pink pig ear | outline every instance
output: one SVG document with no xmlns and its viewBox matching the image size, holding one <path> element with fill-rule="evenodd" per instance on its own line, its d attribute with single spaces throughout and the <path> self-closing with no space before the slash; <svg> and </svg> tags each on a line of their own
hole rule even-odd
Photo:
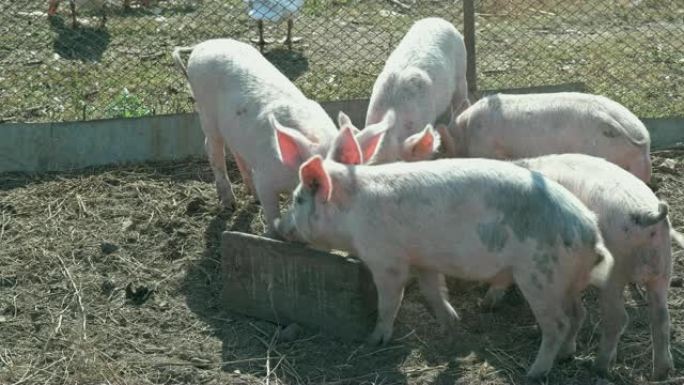
<svg viewBox="0 0 684 385">
<path fill-rule="evenodd" d="M 404 160 L 410 161 L 425 160 L 431 158 L 438 150 L 440 142 L 440 137 L 434 130 L 431 125 L 427 125 L 424 130 L 408 137 L 404 142 L 403 146 L 404 156 Z"/>
<path fill-rule="evenodd" d="M 289 167 L 295 168 L 301 164 L 303 160 L 311 156 L 311 150 L 312 142 L 300 132 L 294 129 L 286 127 L 279 123 L 273 114 L 270 114 L 268 118 L 271 126 L 275 132 L 276 139 L 279 156 L 283 164 Z"/>
<path fill-rule="evenodd" d="M 320 155 L 316 155 L 303 163 L 299 170 L 299 175 L 302 185 L 319 199 L 324 202 L 328 202 L 331 198 L 332 194 L 332 184 L 330 176 L 323 167 L 323 159 Z"/>
<path fill-rule="evenodd" d="M 352 165 L 356 165 L 361 164 L 363 159 L 361 150 L 350 125 L 345 125 L 338 134 L 328 155 L 328 158 L 340 163 Z"/>
<path fill-rule="evenodd" d="M 379 147 L 379 145 L 387 131 L 393 127 L 396 121 L 394 110 L 390 110 L 385 115 L 382 121 L 368 126 L 355 135 L 363 154 L 363 163 L 367 163 L 375 154 Z"/>
</svg>

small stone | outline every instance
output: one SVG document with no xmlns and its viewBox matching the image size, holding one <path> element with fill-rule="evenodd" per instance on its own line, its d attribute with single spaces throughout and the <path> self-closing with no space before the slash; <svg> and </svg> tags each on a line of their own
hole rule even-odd
<svg viewBox="0 0 684 385">
<path fill-rule="evenodd" d="M 101 250 L 103 254 L 108 255 L 113 253 L 117 251 L 119 248 L 116 244 L 110 242 L 104 241 L 101 244 Z"/>
<path fill-rule="evenodd" d="M 101 291 L 103 294 L 108 296 L 112 294 L 112 293 L 116 288 L 116 283 L 109 279 L 104 279 L 106 280 L 103 280 L 100 286 Z"/>
<path fill-rule="evenodd" d="M 660 166 L 661 168 L 665 168 L 674 171 L 677 165 L 677 160 L 668 158 L 663 161 Z"/>
<path fill-rule="evenodd" d="M 122 225 L 122 231 L 125 231 L 133 225 L 133 221 L 129 218 L 127 218 L 123 220 Z"/>
</svg>

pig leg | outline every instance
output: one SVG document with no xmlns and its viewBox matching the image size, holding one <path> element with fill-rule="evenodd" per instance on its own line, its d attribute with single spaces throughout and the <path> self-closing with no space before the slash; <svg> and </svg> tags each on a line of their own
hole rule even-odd
<svg viewBox="0 0 684 385">
<path fill-rule="evenodd" d="M 276 220 L 280 217 L 279 202 L 279 195 L 280 189 L 274 186 L 271 178 L 265 177 L 258 173 L 253 174 L 254 180 L 254 184 L 257 198 L 261 203 L 266 223 L 266 231 L 264 236 L 275 239 L 282 239 L 277 229 Z"/>
<path fill-rule="evenodd" d="M 235 161 L 239 171 L 242 177 L 243 182 L 247 187 L 250 193 L 251 194 L 256 197 L 256 191 L 252 179 L 252 174 L 250 169 L 247 165 L 243 158 L 236 152 L 231 150 L 231 152 Z"/>
<path fill-rule="evenodd" d="M 566 292 L 559 284 L 538 288 L 539 283 L 522 274 L 522 278 L 514 273 L 515 281 L 529 304 L 542 332 L 542 339 L 540 347 L 534 362 L 527 373 L 527 378 L 534 379 L 544 376 L 552 367 L 555 359 L 571 328 L 571 320 L 563 309 L 567 299 L 565 298 Z"/>
<path fill-rule="evenodd" d="M 416 268 L 420 290 L 425 297 L 437 320 L 448 333 L 452 331 L 459 317 L 448 301 L 448 290 L 446 284 L 444 275 L 431 270 Z"/>
<path fill-rule="evenodd" d="M 481 306 L 486 309 L 493 309 L 500 303 L 505 295 L 507 290 L 513 283 L 513 278 L 509 270 L 498 273 L 493 279 L 490 280 L 490 286 L 482 301 Z"/>
<path fill-rule="evenodd" d="M 376 327 L 371 335 L 368 339 L 368 343 L 372 345 L 385 344 L 389 342 L 393 332 L 393 324 L 401 302 L 403 297 L 404 287 L 408 277 L 408 266 L 390 266 L 378 264 L 368 264 L 373 276 L 374 282 L 376 286 L 378 295 L 378 311 Z"/>
<path fill-rule="evenodd" d="M 70 1 L 70 7 L 72 19 L 72 28 L 74 28 L 74 29 L 78 27 L 78 24 L 76 12 L 75 1 L 71 0 L 73 1 Z"/>
<path fill-rule="evenodd" d="M 468 87 L 467 82 L 465 78 L 459 78 L 456 89 L 452 97 L 451 104 L 451 115 L 450 124 L 454 121 L 458 115 L 470 106 L 470 102 L 468 98 Z"/>
<path fill-rule="evenodd" d="M 205 114 L 200 111 L 200 119 L 201 127 L 205 135 L 205 149 L 207 153 L 210 165 L 214 174 L 217 191 L 221 203 L 225 208 L 233 209 L 235 204 L 235 196 L 229 179 L 227 173 L 225 157 L 225 145 L 224 140 L 218 128 L 218 124 L 212 116 Z"/>
<path fill-rule="evenodd" d="M 571 323 L 569 331 L 565 341 L 560 350 L 558 356 L 559 360 L 567 359 L 573 356 L 576 351 L 576 338 L 586 316 L 586 310 L 579 296 L 571 300 L 568 308 L 566 311 L 570 316 Z"/>
<path fill-rule="evenodd" d="M 609 367 L 615 359 L 616 355 L 618 341 L 628 321 L 628 316 L 625 310 L 623 294 L 625 283 L 609 281 L 601 291 L 600 300 L 601 312 L 603 319 L 603 329 L 599 346 L 599 350 L 596 361 L 594 365 L 596 370 L 603 374 L 607 373 Z"/>
<path fill-rule="evenodd" d="M 668 373 L 674 368 L 672 355 L 670 349 L 670 320 L 667 302 L 668 289 L 670 280 L 668 276 L 664 276 L 647 283 L 646 287 L 648 292 L 653 351 L 653 376 L 655 380 L 661 380 L 667 377 Z"/>
<path fill-rule="evenodd" d="M 104 2 L 104 3 L 101 10 L 102 11 L 102 15 L 100 26 L 101 29 L 105 28 L 107 19 L 107 2 Z"/>
<path fill-rule="evenodd" d="M 207 136 L 205 139 L 205 147 L 214 176 L 218 195 L 221 203 L 223 206 L 230 209 L 234 209 L 235 205 L 235 196 L 229 179 L 227 173 L 225 158 L 225 154 L 224 139 L 219 135 L 214 136 Z"/>
</svg>

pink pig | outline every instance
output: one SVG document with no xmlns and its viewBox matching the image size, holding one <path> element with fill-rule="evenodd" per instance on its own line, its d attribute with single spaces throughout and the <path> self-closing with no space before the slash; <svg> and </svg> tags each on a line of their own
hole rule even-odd
<svg viewBox="0 0 684 385">
<path fill-rule="evenodd" d="M 633 175 L 614 164 L 603 159 L 582 154 L 561 154 L 520 160 L 514 163 L 530 170 L 538 171 L 546 177 L 559 183 L 582 201 L 598 216 L 599 224 L 606 245 L 614 257 L 615 265 L 601 294 L 603 330 L 596 367 L 604 373 L 615 359 L 618 340 L 627 324 L 628 317 L 624 307 L 623 291 L 626 284 L 632 282 L 642 284 L 647 288 L 649 301 L 653 347 L 653 376 L 657 379 L 663 379 L 674 366 L 670 348 L 670 322 L 667 301 L 668 291 L 672 269 L 671 239 L 682 245 L 682 236 L 673 230 L 667 216 L 669 207 L 657 198 L 647 185 Z M 493 304 L 500 298 L 507 283 L 501 280 L 487 292 L 486 303 Z"/>
<path fill-rule="evenodd" d="M 529 377 L 540 377 L 550 370 L 556 357 L 574 354 L 576 336 L 585 315 L 580 293 L 591 282 L 599 284 L 605 280 L 612 268 L 613 258 L 605 247 L 594 215 L 575 197 L 561 186 L 539 174 L 506 162 L 486 159 L 447 159 L 368 166 L 361 165 L 365 155 L 349 126 L 340 130 L 330 157 L 313 156 L 299 168 L 300 183 L 294 192 L 291 210 L 277 223 L 278 231 L 287 239 L 300 239 L 316 247 L 346 250 L 359 256 L 371 270 L 378 293 L 378 320 L 370 339 L 372 343 L 389 342 L 411 266 L 418 272 L 421 290 L 442 326 L 451 328 L 458 316 L 447 300 L 443 274 L 471 280 L 487 281 L 510 273 L 529 303 L 542 330 L 542 341 L 537 357 L 528 372 Z M 376 133 L 374 142 L 381 142 L 381 133 Z"/>
<path fill-rule="evenodd" d="M 274 222 L 280 215 L 278 197 L 281 192 L 290 193 L 297 183 L 297 169 L 303 161 L 316 154 L 327 155 L 337 132 L 334 123 L 319 104 L 305 97 L 299 89 L 250 45 L 229 39 L 209 40 L 192 47 L 177 47 L 173 52 L 174 61 L 189 81 L 205 137 L 205 146 L 214 175 L 219 199 L 225 207 L 233 207 L 235 196 L 226 172 L 225 145 L 231 151 L 244 182 L 262 204 L 268 227 L 267 236 L 276 236 Z M 439 144 L 436 133 L 427 128 L 407 139 L 405 150 L 418 158 L 430 157 Z M 355 131 L 360 148 L 369 158 L 372 152 L 367 149 L 376 147 L 378 135 L 388 128 L 383 125 L 378 125 L 362 132 Z M 339 116 L 340 125 L 352 127 L 351 122 L 343 112 Z M 191 52 L 186 69 L 181 58 L 182 52 Z"/>
<path fill-rule="evenodd" d="M 466 51 L 462 36 L 453 25 L 444 19 L 433 17 L 415 22 L 386 61 L 385 65 L 374 84 L 366 117 L 366 129 L 379 124 L 390 126 L 374 158 L 368 161 L 373 164 L 401 160 L 413 160 L 404 145 L 406 139 L 422 130 L 429 124 L 434 124 L 443 113 L 454 117 L 469 105 L 466 76 Z"/>
<path fill-rule="evenodd" d="M 228 146 L 236 162 L 244 182 L 262 203 L 268 227 L 268 235 L 274 235 L 273 223 L 280 215 L 278 197 L 280 192 L 291 192 L 297 183 L 297 169 L 301 163 L 313 155 L 326 153 L 337 131 L 334 123 L 319 104 L 305 97 L 300 90 L 254 48 L 248 44 L 228 39 L 207 40 L 192 47 L 177 47 L 173 53 L 175 62 L 187 77 L 198 109 L 202 128 L 205 135 L 205 146 L 215 178 L 218 195 L 224 207 L 233 207 L 235 198 L 226 170 L 224 146 Z M 180 57 L 180 52 L 191 52 L 186 69 Z M 285 150 L 282 158 L 276 142 Z"/>
<path fill-rule="evenodd" d="M 498 159 L 514 159 L 558 153 L 582 153 L 604 158 L 629 171 L 647 184 L 651 178 L 650 136 L 642 122 L 624 106 L 603 96 L 571 92 L 517 95 L 498 94 L 483 98 L 464 111 L 447 130 L 443 125 L 439 129 L 443 144 L 449 156 L 468 157 L 486 157 Z"/>
</svg>

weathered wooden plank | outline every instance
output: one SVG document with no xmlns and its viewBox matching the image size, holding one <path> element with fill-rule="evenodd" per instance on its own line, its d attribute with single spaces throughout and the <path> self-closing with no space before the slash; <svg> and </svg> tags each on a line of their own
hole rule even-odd
<svg viewBox="0 0 684 385">
<path fill-rule="evenodd" d="M 370 273 L 362 262 L 358 260 L 311 249 L 299 244 L 282 242 L 254 235 L 236 232 L 223 232 L 222 240 L 223 301 L 228 310 L 282 324 L 297 323 L 303 326 L 348 339 L 360 340 L 367 337 L 375 323 L 377 294 Z"/>
</svg>

